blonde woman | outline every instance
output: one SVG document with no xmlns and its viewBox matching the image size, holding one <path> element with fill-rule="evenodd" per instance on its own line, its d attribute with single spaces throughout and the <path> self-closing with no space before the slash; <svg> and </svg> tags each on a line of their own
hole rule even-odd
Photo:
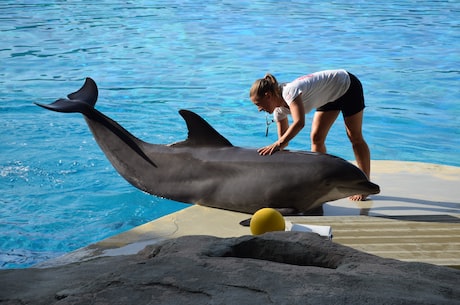
<svg viewBox="0 0 460 305">
<path fill-rule="evenodd" d="M 273 75 L 267 74 L 264 78 L 256 80 L 250 90 L 250 99 L 257 107 L 259 111 L 265 111 L 273 114 L 278 129 L 278 140 L 272 144 L 259 149 L 258 152 L 262 155 L 269 155 L 286 147 L 291 140 L 302 130 L 305 124 L 305 115 L 315 108 L 316 110 L 312 123 L 311 134 L 311 151 L 316 152 L 326 153 L 325 141 L 330 128 L 337 118 L 340 112 L 342 112 L 348 137 L 352 145 L 358 167 L 370 178 L 370 152 L 368 146 L 363 137 L 362 132 L 363 111 L 365 107 L 362 84 L 357 77 L 343 69 L 321 71 L 300 77 L 291 82 L 280 84 Z M 350 200 L 359 201 L 367 199 L 367 194 L 358 194 L 350 197 Z M 292 115 L 292 123 L 289 126 L 288 115 Z"/>
</svg>

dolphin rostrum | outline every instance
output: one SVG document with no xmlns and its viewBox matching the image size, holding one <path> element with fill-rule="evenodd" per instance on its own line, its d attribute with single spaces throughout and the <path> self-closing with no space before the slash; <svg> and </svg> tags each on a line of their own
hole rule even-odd
<svg viewBox="0 0 460 305">
<path fill-rule="evenodd" d="M 269 156 L 260 156 L 256 149 L 248 149 L 234 146 L 198 115 L 188 110 L 179 110 L 180 114 L 184 119 L 188 128 L 188 138 L 184 141 L 166 145 L 150 144 L 138 139 L 117 123 L 94 108 L 98 95 L 97 85 L 91 78 L 87 78 L 82 88 L 76 92 L 68 95 L 68 99 L 59 99 L 50 105 L 36 104 L 52 111 L 71 113 L 77 112 L 83 115 L 98 144 L 119 174 L 137 188 L 154 195 L 177 201 L 247 213 L 253 213 L 262 207 L 270 207 L 279 209 L 287 214 L 307 213 L 320 207 L 324 203 L 357 194 L 376 194 L 380 192 L 379 186 L 369 181 L 365 174 L 358 168 L 345 160 L 331 155 L 301 151 L 281 151 Z"/>
</svg>

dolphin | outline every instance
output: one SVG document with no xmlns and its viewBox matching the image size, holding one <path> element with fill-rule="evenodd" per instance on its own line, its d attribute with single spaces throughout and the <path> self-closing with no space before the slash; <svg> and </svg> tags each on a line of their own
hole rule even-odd
<svg viewBox="0 0 460 305">
<path fill-rule="evenodd" d="M 97 143 L 118 173 L 130 183 L 141 190 L 150 194 L 180 202 L 195 204 L 251 214 L 264 207 L 279 209 L 284 215 L 305 214 L 322 207 L 324 203 L 357 194 L 376 194 L 380 192 L 379 186 L 371 182 L 361 170 L 346 160 L 327 154 L 299 151 L 281 151 L 269 156 L 260 156 L 256 149 L 236 147 L 198 115 L 188 110 L 179 110 L 188 128 L 188 136 L 186 140 L 170 144 L 150 144 L 137 138 L 112 119 L 95 109 L 98 93 L 97 84 L 90 78 L 86 78 L 84 85 L 77 91 L 48 105 L 35 103 L 39 106 L 54 111 L 68 113 L 82 113 Z"/>
</svg>

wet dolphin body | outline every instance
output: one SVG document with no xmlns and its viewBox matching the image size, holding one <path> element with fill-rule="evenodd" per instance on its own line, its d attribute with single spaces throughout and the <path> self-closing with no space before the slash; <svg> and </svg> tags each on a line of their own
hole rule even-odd
<svg viewBox="0 0 460 305">
<path fill-rule="evenodd" d="M 88 77 L 83 87 L 76 92 L 68 95 L 68 99 L 59 99 L 50 105 L 36 104 L 49 110 L 71 113 L 75 112 L 82 113 L 98 144 L 119 174 L 136 187 L 151 194 L 177 201 L 248 213 L 253 213 L 263 207 L 279 208 L 289 214 L 304 213 L 322 206 L 323 203 L 357 194 L 379 194 L 379 186 L 369 181 L 364 173 L 354 165 L 340 158 L 326 154 L 298 151 L 282 151 L 270 156 L 260 156 L 255 149 L 248 149 L 234 146 L 199 116 L 191 111 L 179 110 L 188 127 L 188 138 L 184 141 L 167 145 L 149 144 L 135 137 L 117 123 L 94 108 L 98 95 L 98 90 L 94 81 Z"/>
</svg>

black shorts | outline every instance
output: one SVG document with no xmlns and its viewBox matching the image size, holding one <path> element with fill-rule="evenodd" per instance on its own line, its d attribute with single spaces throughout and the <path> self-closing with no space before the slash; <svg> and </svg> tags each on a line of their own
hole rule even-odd
<svg viewBox="0 0 460 305">
<path fill-rule="evenodd" d="M 340 110 L 345 118 L 353 115 L 361 111 L 365 108 L 363 89 L 362 85 L 358 78 L 352 74 L 348 72 L 350 79 L 350 85 L 348 90 L 341 97 L 334 101 L 326 104 L 316 109 L 318 111 L 329 111 Z"/>
</svg>

